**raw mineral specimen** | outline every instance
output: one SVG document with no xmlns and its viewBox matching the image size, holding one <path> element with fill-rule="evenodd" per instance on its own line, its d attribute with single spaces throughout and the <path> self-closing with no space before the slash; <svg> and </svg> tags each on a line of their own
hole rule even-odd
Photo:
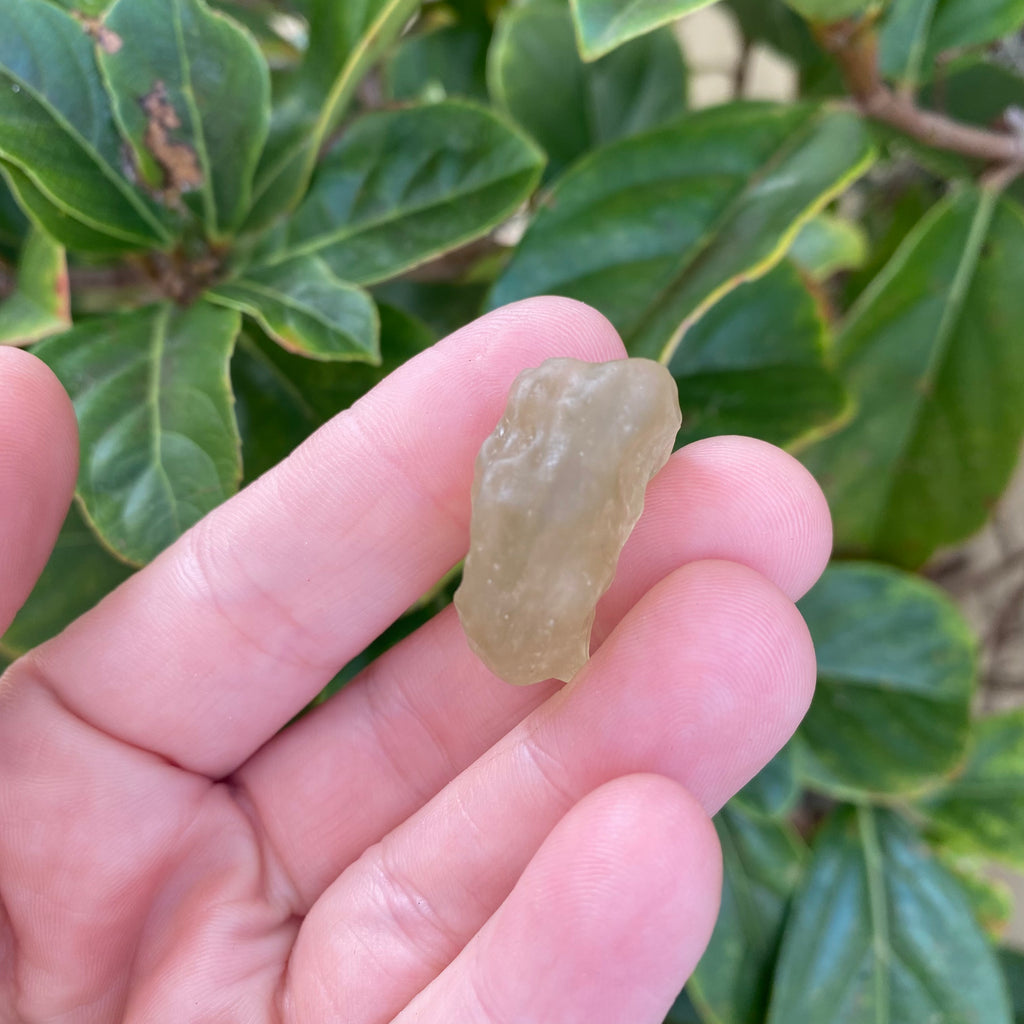
<svg viewBox="0 0 1024 1024">
<path fill-rule="evenodd" d="M 511 684 L 527 685 L 552 677 L 568 681 L 587 660 L 596 604 L 613 580 L 620 552 L 642 511 L 646 485 L 669 458 L 681 420 L 676 383 L 664 366 L 646 359 L 627 359 L 598 364 L 556 357 L 521 373 L 512 385 L 505 414 L 477 456 L 472 493 L 471 539 L 462 582 L 453 599 L 471 648 L 494 673 Z"/>
</svg>

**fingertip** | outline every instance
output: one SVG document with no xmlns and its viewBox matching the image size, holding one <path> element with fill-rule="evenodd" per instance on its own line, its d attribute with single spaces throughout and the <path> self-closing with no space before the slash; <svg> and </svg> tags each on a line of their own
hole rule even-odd
<svg viewBox="0 0 1024 1024">
<path fill-rule="evenodd" d="M 745 548 L 747 557 L 738 559 L 762 572 L 794 601 L 805 594 L 821 575 L 830 557 L 832 545 L 832 520 L 825 496 L 813 476 L 796 458 L 775 445 L 751 437 L 725 435 L 696 441 L 683 449 L 688 487 L 713 499 L 725 488 L 755 496 L 756 501 L 737 504 L 739 512 L 750 513 L 745 529 L 735 534 Z"/>
<path fill-rule="evenodd" d="M 622 776 L 599 787 L 578 803 L 554 829 L 482 936 L 476 959 L 488 1005 L 514 1014 L 528 1009 L 527 1019 L 554 1019 L 575 1022 L 660 1021 L 701 956 L 712 933 L 719 906 L 722 874 L 721 852 L 714 826 L 697 801 L 679 784 L 656 774 Z M 591 984 L 565 991 L 572 979 L 591 978 Z M 528 992 L 522 979 L 531 979 Z"/>
<path fill-rule="evenodd" d="M 59 380 L 43 362 L 24 350 L 0 346 L 0 493 L 6 496 L 0 508 L 0 634 L 6 629 L 42 571 L 63 521 L 73 492 L 78 462 L 77 428 L 72 404 Z"/>
</svg>

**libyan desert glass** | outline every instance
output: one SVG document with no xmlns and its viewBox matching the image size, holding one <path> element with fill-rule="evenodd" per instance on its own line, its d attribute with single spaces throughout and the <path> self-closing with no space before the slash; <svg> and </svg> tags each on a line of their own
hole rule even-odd
<svg viewBox="0 0 1024 1024">
<path fill-rule="evenodd" d="M 491 671 L 509 683 L 526 685 L 550 678 L 570 680 L 587 660 L 596 604 L 612 582 L 621 550 L 642 511 L 646 485 L 669 458 L 681 420 L 676 383 L 664 366 L 646 359 L 627 359 L 598 364 L 557 357 L 520 374 L 512 385 L 505 414 L 482 446 L 475 465 L 470 544 L 461 585 L 453 599 L 470 646 Z"/>
</svg>

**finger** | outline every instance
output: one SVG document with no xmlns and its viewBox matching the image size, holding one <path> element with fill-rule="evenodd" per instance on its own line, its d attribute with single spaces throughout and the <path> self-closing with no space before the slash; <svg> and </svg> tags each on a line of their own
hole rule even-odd
<svg viewBox="0 0 1024 1024">
<path fill-rule="evenodd" d="M 519 689 L 498 682 L 468 650 L 455 615 L 450 609 L 374 663 L 347 689 L 278 737 L 241 770 L 239 778 L 263 823 L 270 843 L 299 887 L 300 905 L 304 910 L 353 859 L 420 807 L 557 688 L 555 683 Z M 605 636 L 644 592 L 680 565 L 715 557 L 741 563 L 757 570 L 794 599 L 819 575 L 828 557 L 831 535 L 827 506 L 814 480 L 798 462 L 775 447 L 747 438 L 731 437 L 699 442 L 677 452 L 648 489 L 644 513 L 622 555 L 615 582 L 600 606 L 594 636 Z"/>
<path fill-rule="evenodd" d="M 682 568 L 660 583 L 637 604 L 572 683 L 554 695 L 426 805 L 348 868 L 311 908 L 304 925 L 312 939 L 299 938 L 294 955 L 313 956 L 307 945 L 347 922 L 321 957 L 333 957 L 329 974 L 345 992 L 356 1018 L 376 1019 L 384 991 L 398 1007 L 428 983 L 442 965 L 448 964 L 506 896 L 550 829 L 582 796 L 616 777 L 639 772 L 662 774 L 685 787 L 710 815 L 781 747 L 805 711 L 814 684 L 814 654 L 805 625 L 791 602 L 761 576 L 727 562 L 701 562 Z M 369 954 L 361 940 L 368 935 L 377 937 Z"/>
<path fill-rule="evenodd" d="M 335 418 L 281 465 L 214 512 L 164 554 L 40 652 L 33 666 L 67 705 L 89 722 L 132 744 L 152 750 L 189 769 L 218 777 L 227 774 L 282 726 L 349 660 L 449 569 L 466 550 L 472 468 L 479 445 L 501 415 L 509 385 L 520 370 L 558 354 L 600 361 L 623 356 L 615 330 L 596 312 L 571 300 L 541 299 L 520 303 L 489 315 L 407 363 L 351 409 Z"/>
<path fill-rule="evenodd" d="M 453 962 L 395 1018 L 395 1024 L 417 1021 L 457 1021 L 461 1024 L 496 1024 L 508 1021 L 549 1021 L 561 1024 L 659 1024 L 710 937 L 719 901 L 721 864 L 715 830 L 699 806 L 678 785 L 657 776 L 634 776 L 611 782 L 583 799 L 555 826 L 505 902 Z M 289 1000 L 294 1020 L 318 1019 L 384 1021 L 391 1019 L 384 1008 L 358 1017 L 342 985 L 310 984 L 311 979 L 332 977 L 329 955 L 317 962 L 317 953 L 331 948 L 326 935 L 324 944 L 309 943 L 307 959 L 292 959 Z"/>
<path fill-rule="evenodd" d="M 68 509 L 77 470 L 77 429 L 70 400 L 52 372 L 39 360 L 25 351 L 0 345 L 0 496 L 0 622 L 0 636 L 4 633 L 31 590 L 46 563 Z"/>
</svg>

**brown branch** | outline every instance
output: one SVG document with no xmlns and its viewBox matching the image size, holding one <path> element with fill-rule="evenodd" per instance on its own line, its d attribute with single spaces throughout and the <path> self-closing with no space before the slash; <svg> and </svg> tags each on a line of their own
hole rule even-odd
<svg viewBox="0 0 1024 1024">
<path fill-rule="evenodd" d="M 873 24 L 869 21 L 850 20 L 816 27 L 816 34 L 820 44 L 836 59 L 850 93 L 860 110 L 868 117 L 891 126 L 934 148 L 946 150 L 1000 165 L 1024 164 L 1024 137 L 1018 134 L 992 131 L 966 125 L 946 116 L 919 108 L 910 96 L 896 93 L 883 82 L 878 69 L 877 40 Z"/>
</svg>

